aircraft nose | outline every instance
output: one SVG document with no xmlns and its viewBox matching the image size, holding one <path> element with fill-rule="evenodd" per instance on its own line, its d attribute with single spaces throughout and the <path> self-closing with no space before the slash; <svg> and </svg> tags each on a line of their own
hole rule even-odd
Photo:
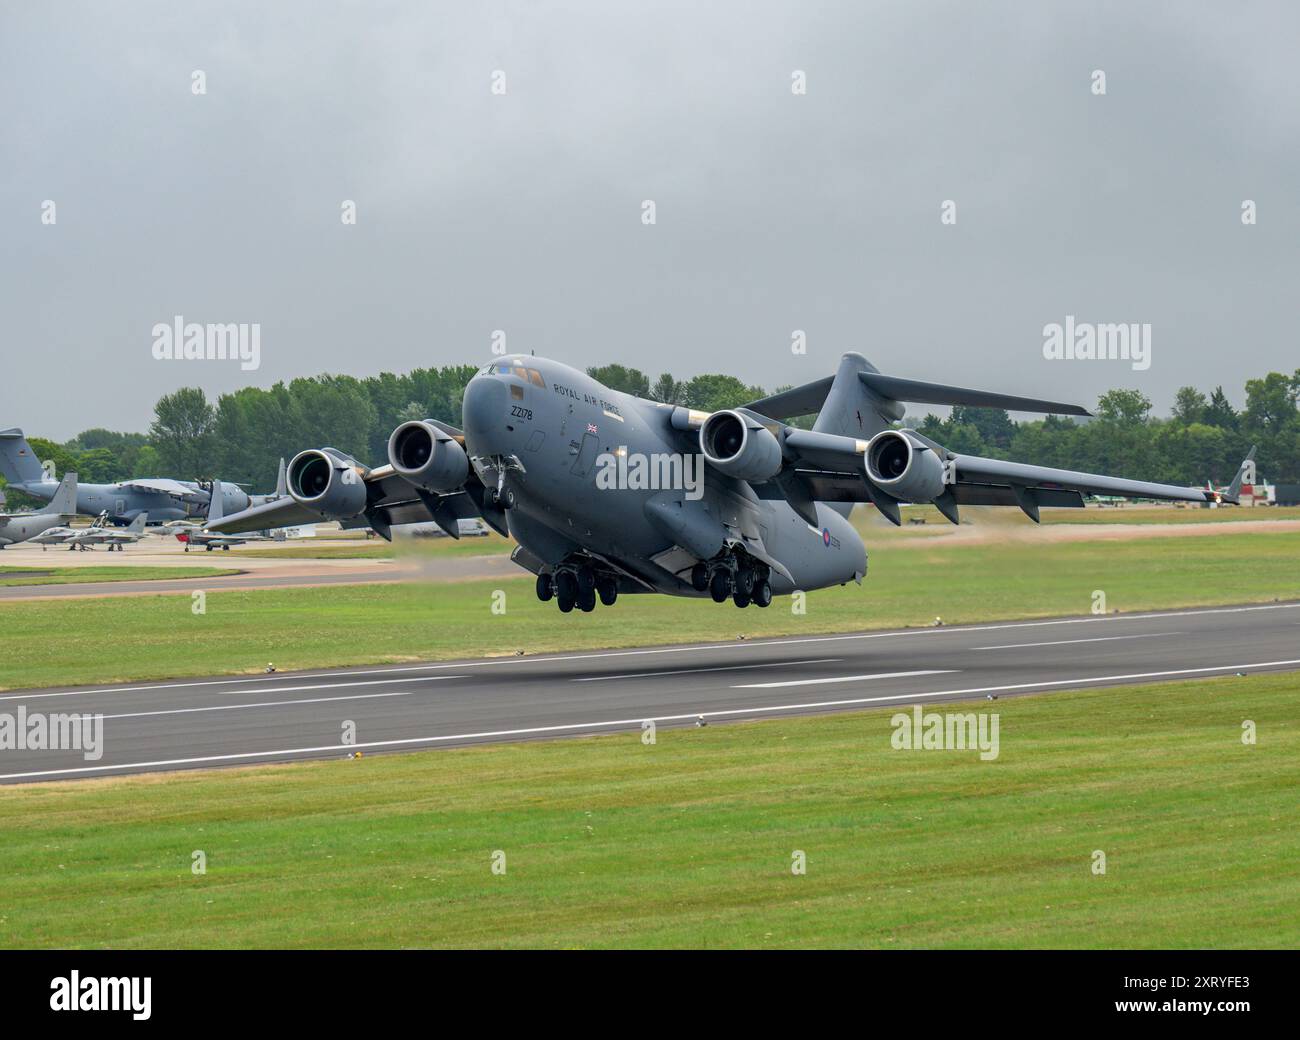
<svg viewBox="0 0 1300 1040">
<path fill-rule="evenodd" d="M 509 421 L 507 402 L 507 388 L 504 381 L 493 376 L 476 376 L 467 384 L 463 400 L 462 419 L 467 445 L 473 455 L 509 454 L 508 442 L 509 432 L 506 428 Z"/>
</svg>

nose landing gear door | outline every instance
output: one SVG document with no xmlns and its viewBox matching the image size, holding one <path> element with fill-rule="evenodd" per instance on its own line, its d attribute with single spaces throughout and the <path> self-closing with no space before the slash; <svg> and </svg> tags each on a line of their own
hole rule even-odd
<svg viewBox="0 0 1300 1040">
<path fill-rule="evenodd" d="M 571 474 L 580 477 L 585 477 L 590 471 L 598 453 L 598 436 L 587 431 L 584 435 L 577 452 L 577 456 L 571 468 Z"/>
</svg>

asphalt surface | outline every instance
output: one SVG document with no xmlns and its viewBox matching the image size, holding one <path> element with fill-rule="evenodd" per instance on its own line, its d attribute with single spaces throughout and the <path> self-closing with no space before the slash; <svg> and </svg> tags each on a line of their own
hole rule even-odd
<svg viewBox="0 0 1300 1040">
<path fill-rule="evenodd" d="M 1080 688 L 1300 669 L 1300 602 L 952 627 L 516 657 L 91 688 L 48 689 L 0 694 L 0 712 L 103 714 L 102 758 L 90 760 L 79 750 L 0 750 L 0 783 L 29 782 L 345 756 L 356 749 L 371 753 L 638 730 L 648 718 L 660 726 L 693 725 L 701 714 L 709 724 L 801 714 L 1012 696 Z M 355 743 L 343 742 L 344 723 L 355 722 Z"/>
</svg>

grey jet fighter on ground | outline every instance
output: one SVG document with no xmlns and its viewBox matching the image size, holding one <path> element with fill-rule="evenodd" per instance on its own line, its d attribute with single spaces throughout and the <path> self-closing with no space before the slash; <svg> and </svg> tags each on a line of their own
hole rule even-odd
<svg viewBox="0 0 1300 1040">
<path fill-rule="evenodd" d="M 869 503 L 898 525 L 900 503 L 932 503 L 955 524 L 962 504 L 1017 506 L 1037 522 L 1040 507 L 1082 507 L 1085 493 L 1204 502 L 1207 491 L 957 454 L 914 430 L 894 428 L 905 415 L 904 401 L 1087 416 L 1078 406 L 898 378 L 881 373 L 858 353 L 844 354 L 836 374 L 741 407 L 707 414 L 610 390 L 580 371 L 551 360 L 523 356 L 495 359 L 468 381 L 463 400 L 464 431 L 436 420 L 402 422 L 390 435 L 387 465 L 371 468 L 333 448 L 301 451 L 288 465 L 288 498 L 246 510 L 210 524 L 210 530 L 231 533 L 324 520 L 374 529 L 387 538 L 392 525 L 432 520 L 455 538 L 460 518 L 477 516 L 518 543 L 511 559 L 536 575 L 539 599 L 556 599 L 562 612 L 613 604 L 620 593 L 657 592 L 767 607 L 774 596 L 863 580 L 868 554 L 847 516 L 855 503 Z M 818 418 L 810 432 L 780 421 L 815 412 Z M 1241 473 L 1224 497 L 1231 501 L 1241 484 Z"/>
<path fill-rule="evenodd" d="M 0 513 L 0 550 L 8 545 L 34 539 L 51 531 L 61 528 L 71 533 L 71 529 L 62 526 L 76 515 L 75 508 L 77 492 L 77 473 L 69 473 L 64 476 L 51 500 L 47 509 L 39 512 L 15 513 Z"/>
<path fill-rule="evenodd" d="M 89 527 L 73 531 L 71 535 L 61 540 L 60 544 L 67 545 L 69 549 L 86 550 L 92 549 L 97 545 L 106 545 L 109 551 L 123 551 L 124 545 L 139 541 L 144 536 L 149 513 L 144 512 L 138 514 L 126 528 L 118 528 L 107 525 L 107 517 L 103 514 Z"/>
</svg>

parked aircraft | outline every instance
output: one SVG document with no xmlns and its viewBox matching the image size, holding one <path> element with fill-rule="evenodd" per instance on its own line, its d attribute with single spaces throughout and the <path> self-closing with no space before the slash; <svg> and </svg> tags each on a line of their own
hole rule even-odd
<svg viewBox="0 0 1300 1040">
<path fill-rule="evenodd" d="M 71 549 L 83 550 L 92 549 L 97 545 L 106 545 L 109 551 L 122 551 L 125 545 L 134 543 L 144 537 L 148 516 L 146 511 L 137 515 L 125 529 L 108 525 L 106 514 L 101 514 L 90 527 L 73 531 L 71 536 L 64 538 L 60 544 L 65 544 Z"/>
<path fill-rule="evenodd" d="M 77 491 L 77 473 L 69 473 L 64 476 L 51 500 L 47 509 L 37 512 L 11 513 L 0 513 L 0 550 L 8 545 L 33 539 L 59 527 L 76 515 L 75 510 Z"/>
<path fill-rule="evenodd" d="M 901 503 L 932 503 L 955 524 L 962 505 L 1016 505 L 1037 522 L 1041 506 L 1082 507 L 1085 493 L 1204 502 L 1207 491 L 978 457 L 953 452 L 914 430 L 893 427 L 906 414 L 903 402 L 979 406 L 1044 413 L 1089 415 L 1079 406 L 899 378 L 881 373 L 857 352 L 843 355 L 836 374 L 741 407 L 706 413 L 645 400 L 609 388 L 562 363 L 535 357 L 500 358 L 486 365 L 468 382 L 463 401 L 464 431 L 436 420 L 402 422 L 390 435 L 387 465 L 371 468 L 333 448 L 304 450 L 287 467 L 288 498 L 244 510 L 209 525 L 211 530 L 232 533 L 329 519 L 389 536 L 392 525 L 432 520 L 455 538 L 461 518 L 477 516 L 518 543 L 511 559 L 536 575 L 537 596 L 567 611 L 613 604 L 620 593 L 656 592 L 767 606 L 775 595 L 861 581 L 867 571 L 867 550 L 847 517 L 854 503 L 869 502 L 896 525 Z M 818 413 L 813 430 L 798 429 L 782 419 Z M 1225 498 L 1240 490 L 1241 472 Z"/>
<path fill-rule="evenodd" d="M 96 516 L 104 512 L 113 523 L 127 524 L 142 512 L 148 512 L 156 523 L 207 515 L 211 488 L 202 481 L 180 481 L 169 478 L 134 478 L 129 480 L 106 484 L 79 484 L 76 512 L 82 515 Z M 0 431 L 0 470 L 13 488 L 42 499 L 50 500 L 59 485 L 45 470 L 19 428 Z M 273 500 L 283 493 L 283 487 L 277 488 L 277 495 L 251 496 L 237 485 L 226 483 L 224 487 L 223 510 L 228 513 Z M 283 479 L 283 459 L 281 465 L 281 483 Z"/>
<path fill-rule="evenodd" d="M 270 540 L 270 536 L 262 533 L 252 533 L 241 536 L 214 532 L 209 528 L 213 523 L 221 519 L 223 515 L 222 504 L 226 498 L 219 490 L 222 486 L 220 481 L 214 481 L 213 487 L 216 492 L 212 495 L 210 512 L 202 526 L 192 527 L 177 532 L 176 537 L 185 544 L 184 552 L 189 552 L 191 547 L 201 547 L 210 552 L 217 547 L 227 552 L 232 545 L 238 545 L 250 541 Z M 284 478 L 284 465 L 281 459 L 281 483 Z"/>
</svg>

